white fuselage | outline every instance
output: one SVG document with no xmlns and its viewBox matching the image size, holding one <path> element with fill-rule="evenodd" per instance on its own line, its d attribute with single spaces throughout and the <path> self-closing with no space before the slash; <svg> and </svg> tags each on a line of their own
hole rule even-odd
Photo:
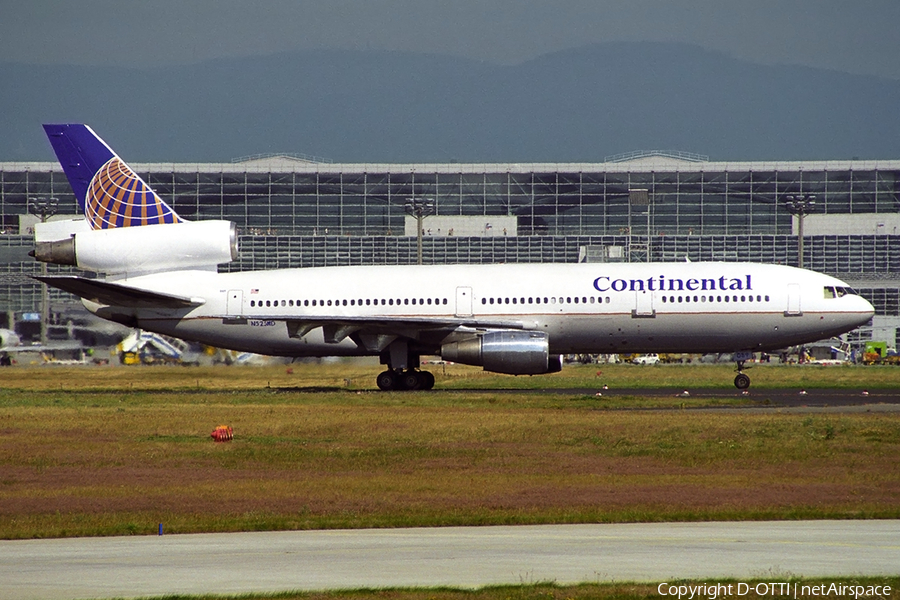
<svg viewBox="0 0 900 600">
<path fill-rule="evenodd" d="M 97 314 L 147 329 L 224 348 L 282 356 L 332 356 L 378 354 L 349 336 L 334 335 L 334 324 L 389 320 L 397 324 L 422 354 L 439 353 L 442 344 L 474 331 L 511 328 L 546 332 L 552 353 L 688 352 L 692 353 L 771 350 L 839 335 L 869 321 L 874 308 L 861 297 L 846 292 L 846 284 L 830 276 L 791 267 L 745 263 L 630 263 L 332 267 L 227 273 L 204 271 L 176 271 L 119 280 L 137 288 L 206 299 L 202 306 L 178 310 L 108 308 L 85 302 Z M 332 323 L 330 332 L 317 323 Z"/>
</svg>

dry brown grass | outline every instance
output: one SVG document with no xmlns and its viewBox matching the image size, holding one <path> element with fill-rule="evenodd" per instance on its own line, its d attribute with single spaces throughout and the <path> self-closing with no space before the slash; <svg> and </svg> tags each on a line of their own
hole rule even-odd
<svg viewBox="0 0 900 600">
<path fill-rule="evenodd" d="M 59 377 L 18 378 L 19 390 L 0 390 L 0 538 L 154 532 L 161 521 L 169 532 L 338 527 L 701 519 L 899 517 L 900 509 L 900 417 L 888 414 L 821 416 L 663 411 L 598 411 L 596 403 L 507 392 L 500 400 L 488 393 L 382 394 L 341 390 L 333 380 L 346 371 L 323 372 L 317 380 L 302 367 L 289 376 L 285 370 L 99 369 L 64 370 L 66 387 L 83 391 L 58 391 Z M 290 387 L 332 389 L 327 392 L 278 392 L 266 389 L 276 374 L 294 378 Z M 217 445 L 208 435 L 220 423 L 234 426 L 235 441 Z M 108 376 L 110 371 L 128 374 L 129 384 Z"/>
</svg>

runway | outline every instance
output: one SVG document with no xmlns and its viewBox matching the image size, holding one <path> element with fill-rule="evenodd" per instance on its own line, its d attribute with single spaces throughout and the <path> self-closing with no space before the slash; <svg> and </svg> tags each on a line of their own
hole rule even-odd
<svg viewBox="0 0 900 600">
<path fill-rule="evenodd" d="M 8 541 L 0 541 L 0 597 L 9 600 L 57 600 L 190 594 L 228 594 L 369 587 L 420 586 L 477 587 L 494 584 L 516 584 L 552 581 L 563 584 L 584 582 L 631 581 L 663 582 L 684 579 L 700 582 L 712 578 L 762 578 L 773 583 L 792 577 L 890 576 L 900 573 L 900 520 L 874 521 L 816 521 L 569 525 L 314 531 Z"/>
</svg>

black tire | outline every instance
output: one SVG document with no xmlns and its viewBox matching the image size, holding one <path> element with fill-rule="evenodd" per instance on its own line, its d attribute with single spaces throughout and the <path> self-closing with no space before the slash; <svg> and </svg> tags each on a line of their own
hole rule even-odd
<svg viewBox="0 0 900 600">
<path fill-rule="evenodd" d="M 432 390 L 435 384 L 435 379 L 434 375 L 430 372 L 426 371 L 421 371 L 420 374 L 422 378 L 422 384 L 421 389 L 426 390 Z"/>
<path fill-rule="evenodd" d="M 742 390 L 747 390 L 750 386 L 750 379 L 748 375 L 740 373 L 734 378 L 734 383 L 735 387 Z"/>
<path fill-rule="evenodd" d="M 422 388 L 424 382 L 420 372 L 413 370 L 408 370 L 401 375 L 399 379 L 402 389 L 409 390 L 418 390 Z"/>
<path fill-rule="evenodd" d="M 376 379 L 376 383 L 379 389 L 383 391 L 390 391 L 397 388 L 397 377 L 392 371 L 388 370 L 379 374 Z"/>
</svg>

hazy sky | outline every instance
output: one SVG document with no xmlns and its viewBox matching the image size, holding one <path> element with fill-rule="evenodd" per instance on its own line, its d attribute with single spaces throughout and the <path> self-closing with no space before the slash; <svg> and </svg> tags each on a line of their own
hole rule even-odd
<svg viewBox="0 0 900 600">
<path fill-rule="evenodd" d="M 65 0 L 0 0 L 0 61 L 97 65 L 148 66 L 197 62 L 212 58 L 268 54 L 296 49 L 329 48 L 396 50 L 454 55 L 503 64 L 515 64 L 549 52 L 594 43 L 616 41 L 670 41 L 690 43 L 754 63 L 802 65 L 900 79 L 900 0 L 558 0 L 542 2 L 531 0 L 266 0 L 251 2 L 232 0 L 83 0 L 76 2 Z"/>
</svg>

